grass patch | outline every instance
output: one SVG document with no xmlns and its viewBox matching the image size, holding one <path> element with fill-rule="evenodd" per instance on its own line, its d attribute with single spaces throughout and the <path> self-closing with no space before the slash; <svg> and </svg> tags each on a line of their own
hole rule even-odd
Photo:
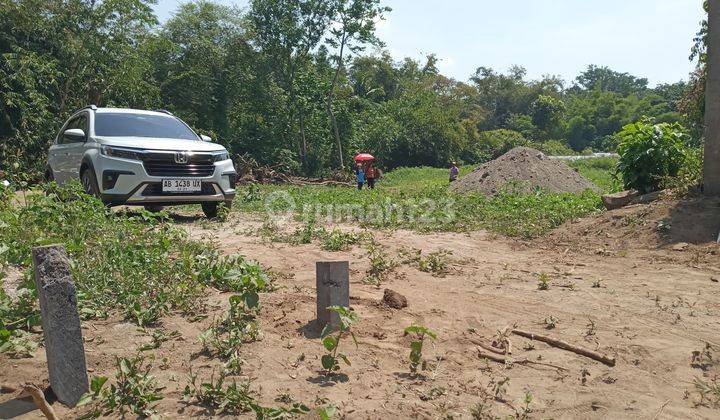
<svg viewBox="0 0 720 420">
<path fill-rule="evenodd" d="M 584 159 L 573 161 L 565 161 L 569 166 L 578 170 L 580 174 L 594 183 L 601 188 L 604 193 L 609 193 L 618 192 L 623 190 L 623 186 L 621 181 L 614 173 L 619 159 L 611 157 L 601 157 L 603 158 Z"/>
<path fill-rule="evenodd" d="M 204 301 L 206 287 L 211 286 L 243 295 L 247 292 L 265 291 L 271 288 L 267 276 L 259 266 L 241 256 L 223 257 L 212 244 L 190 240 L 185 232 L 166 220 L 163 213 L 153 214 L 141 209 L 131 213 L 111 211 L 98 200 L 83 193 L 78 183 L 60 187 L 52 185 L 28 195 L 25 205 L 12 205 L 10 193 L 0 191 L 0 269 L 7 264 L 13 264 L 25 269 L 24 281 L 20 284 L 17 299 L 11 299 L 0 287 L 0 347 L 19 336 L 18 330 L 27 329 L 40 325 L 37 295 L 32 277 L 31 249 L 35 246 L 56 243 L 64 244 L 71 261 L 71 269 L 77 292 L 79 311 L 83 319 L 104 318 L 114 312 L 141 326 L 156 324 L 166 314 L 175 311 L 194 317 L 205 312 Z"/>
<path fill-rule="evenodd" d="M 354 188 L 325 186 L 256 185 L 240 187 L 239 198 L 235 204 L 234 211 L 263 214 L 288 212 L 299 220 L 321 223 L 346 222 L 369 228 L 403 228 L 426 232 L 437 231 L 454 231 L 458 232 L 486 229 L 511 236 L 528 238 L 540 235 L 570 219 L 584 215 L 603 208 L 598 194 L 588 190 L 581 194 L 536 192 L 532 194 L 522 194 L 507 192 L 495 197 L 488 197 L 482 194 L 456 194 L 448 191 L 447 170 L 434 168 L 400 168 L 383 177 L 375 190 L 358 191 Z M 465 167 L 460 170 L 467 173 L 471 168 Z M 594 172 L 600 173 L 601 169 L 595 167 Z"/>
</svg>

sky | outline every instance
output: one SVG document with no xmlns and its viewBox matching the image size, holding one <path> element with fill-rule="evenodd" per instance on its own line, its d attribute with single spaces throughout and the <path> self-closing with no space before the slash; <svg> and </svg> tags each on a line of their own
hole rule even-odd
<svg viewBox="0 0 720 420">
<path fill-rule="evenodd" d="M 557 75 L 570 82 L 591 63 L 649 79 L 651 85 L 685 80 L 696 65 L 688 60 L 693 38 L 703 18 L 701 0 L 420 0 L 385 0 L 381 3 L 393 9 L 378 26 L 378 35 L 394 59 L 399 60 L 408 57 L 423 61 L 426 55 L 433 53 L 440 59 L 438 66 L 442 73 L 458 80 L 468 80 L 481 65 L 505 72 L 511 65 L 521 65 L 527 69 L 529 78 L 537 79 L 544 75 Z M 169 19 L 182 0 L 158 0 L 155 10 L 161 22 Z M 220 3 L 246 8 L 248 0 L 214 0 Z"/>
</svg>

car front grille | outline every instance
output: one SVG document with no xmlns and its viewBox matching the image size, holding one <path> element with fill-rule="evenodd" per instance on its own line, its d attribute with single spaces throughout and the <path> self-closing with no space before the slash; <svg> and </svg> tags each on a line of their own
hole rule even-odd
<svg viewBox="0 0 720 420">
<path fill-rule="evenodd" d="M 190 154 L 186 156 L 188 163 L 177 163 L 175 160 L 175 153 L 150 153 L 145 156 L 143 161 L 146 172 L 151 176 L 176 177 L 208 177 L 213 175 L 215 169 L 214 162 L 214 157 L 210 154 Z"/>
<path fill-rule="evenodd" d="M 145 196 L 161 196 L 184 195 L 212 195 L 217 194 L 213 183 L 203 182 L 201 188 L 201 192 L 163 192 L 161 182 L 153 182 L 147 184 L 147 185 L 140 195 Z"/>
</svg>

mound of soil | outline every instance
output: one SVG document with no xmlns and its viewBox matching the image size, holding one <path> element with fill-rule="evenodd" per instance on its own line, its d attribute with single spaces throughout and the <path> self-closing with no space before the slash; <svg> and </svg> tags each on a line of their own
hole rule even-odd
<svg viewBox="0 0 720 420">
<path fill-rule="evenodd" d="M 720 198 L 697 196 L 688 197 L 681 200 L 667 196 L 661 196 L 660 200 L 651 203 L 631 205 L 618 209 L 588 216 L 563 224 L 540 241 L 561 247 L 577 250 L 582 248 L 592 251 L 612 254 L 629 249 L 669 249 L 677 251 L 685 250 L 688 244 L 690 250 L 710 248 L 715 253 L 718 249 L 716 242 L 720 228 Z"/>
<path fill-rule="evenodd" d="M 551 192 L 565 192 L 578 193 L 589 189 L 599 191 L 598 187 L 562 162 L 558 160 L 550 159 L 541 152 L 531 148 L 523 147 L 516 147 L 498 158 L 480 166 L 468 175 L 451 184 L 450 190 L 459 193 L 481 192 L 487 195 L 496 195 L 505 188 L 510 187 L 519 192 L 531 192 L 538 187 Z"/>
</svg>

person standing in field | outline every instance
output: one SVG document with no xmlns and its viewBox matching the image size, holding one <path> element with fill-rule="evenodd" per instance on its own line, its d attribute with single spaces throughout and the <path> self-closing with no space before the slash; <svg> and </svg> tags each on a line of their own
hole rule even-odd
<svg viewBox="0 0 720 420">
<path fill-rule="evenodd" d="M 367 181 L 368 188 L 373 189 L 374 189 L 375 185 L 375 182 L 378 176 L 378 172 L 376 168 L 374 166 L 372 161 L 370 161 L 365 172 L 365 176 Z"/>
<path fill-rule="evenodd" d="M 362 164 L 358 162 L 356 169 L 357 182 L 358 186 L 358 190 L 362 190 L 364 182 L 365 182 L 365 171 Z"/>
<path fill-rule="evenodd" d="M 452 182 L 456 181 L 458 177 L 459 171 L 458 167 L 456 166 L 456 162 L 453 161 L 451 165 L 450 172 L 449 181 Z"/>
</svg>

